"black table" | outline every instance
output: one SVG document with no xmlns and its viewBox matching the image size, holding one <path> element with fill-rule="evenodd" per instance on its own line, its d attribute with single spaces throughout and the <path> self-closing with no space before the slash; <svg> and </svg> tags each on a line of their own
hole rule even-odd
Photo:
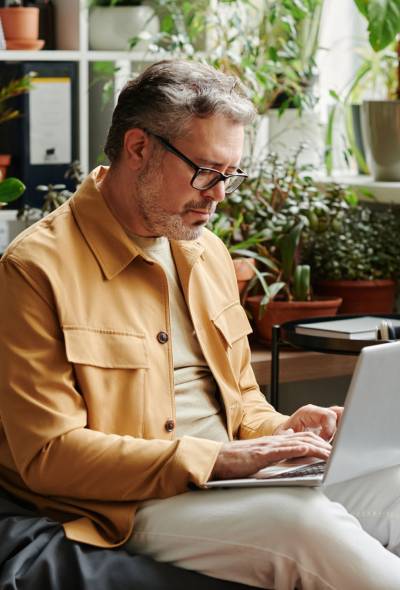
<svg viewBox="0 0 400 590">
<path fill-rule="evenodd" d="M 400 319 L 400 314 L 360 314 L 358 315 L 346 315 L 301 319 L 294 321 L 290 321 L 280 325 L 273 326 L 272 331 L 272 348 L 270 394 L 271 403 L 278 411 L 279 407 L 279 355 L 281 346 L 287 346 L 316 352 L 346 355 L 358 355 L 362 348 L 373 345 L 382 344 L 384 340 L 369 339 L 367 340 L 357 340 L 327 337 L 323 336 L 305 335 L 296 333 L 296 327 L 300 324 L 311 324 L 320 322 L 335 321 L 345 319 L 352 319 L 365 316 L 376 317 L 378 325 L 380 319 Z"/>
</svg>

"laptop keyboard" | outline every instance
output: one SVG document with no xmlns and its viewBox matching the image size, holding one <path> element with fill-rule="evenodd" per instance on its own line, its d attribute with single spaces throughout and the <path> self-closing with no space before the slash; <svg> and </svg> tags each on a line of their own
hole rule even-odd
<svg viewBox="0 0 400 590">
<path fill-rule="evenodd" d="M 298 477 L 319 475 L 324 473 L 326 465 L 326 463 L 316 463 L 318 464 L 313 464 L 300 467 L 291 471 L 279 474 L 273 477 L 276 478 L 285 478 Z"/>
</svg>

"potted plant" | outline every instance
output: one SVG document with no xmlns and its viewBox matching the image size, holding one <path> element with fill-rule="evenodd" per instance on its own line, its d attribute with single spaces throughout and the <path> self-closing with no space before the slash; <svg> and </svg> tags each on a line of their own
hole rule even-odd
<svg viewBox="0 0 400 590">
<path fill-rule="evenodd" d="M 310 234 L 325 231 L 345 215 L 355 201 L 355 195 L 344 187 L 336 185 L 321 188 L 314 180 L 308 167 L 299 164 L 299 151 L 290 160 L 282 161 L 274 154 L 269 154 L 250 171 L 249 179 L 237 191 L 238 208 L 242 203 L 249 203 L 248 207 L 242 207 L 242 224 L 248 235 L 258 236 L 261 240 L 251 249 L 261 256 L 265 264 L 255 269 L 255 277 L 250 281 L 243 298 L 252 315 L 258 335 L 265 340 L 271 340 L 272 325 L 293 319 L 316 316 L 334 315 L 342 301 L 338 298 L 315 298 L 311 290 L 309 265 L 302 263 L 302 249 Z"/>
<path fill-rule="evenodd" d="M 277 2 L 270 0 L 255 3 L 251 0 L 218 0 L 214 10 L 209 10 L 209 3 L 203 0 L 195 4 L 176 0 L 165 0 L 159 3 L 160 32 L 151 39 L 150 50 L 159 54 L 203 60 L 217 68 L 237 76 L 243 81 L 260 115 L 251 142 L 256 152 L 262 153 L 266 148 L 280 152 L 284 145 L 298 146 L 307 136 L 315 146 L 319 133 L 317 121 L 312 111 L 316 98 L 312 90 L 316 72 L 314 57 L 318 46 L 318 36 L 323 0 L 307 0 L 303 2 Z M 133 46 L 141 39 L 140 35 L 131 40 Z M 311 128 L 310 132 L 304 127 L 305 121 Z M 301 158 L 305 158 L 306 150 L 302 150 Z"/>
<path fill-rule="evenodd" d="M 202 0 L 195 5 L 172 0 L 165 0 L 160 3 L 163 16 L 160 26 L 160 33 L 153 38 L 152 51 L 165 52 L 169 55 L 201 58 L 217 68 L 236 75 L 245 83 L 260 114 L 265 114 L 273 105 L 283 111 L 291 105 L 302 110 L 316 99 L 308 92 L 315 78 L 314 59 L 316 53 L 322 0 L 308 0 L 302 3 L 267 1 L 263 3 L 255 3 L 251 0 L 227 0 L 218 2 L 218 9 L 210 11 L 209 2 Z"/>
<path fill-rule="evenodd" d="M 367 96 L 387 100 L 390 104 L 394 104 L 399 91 L 397 71 L 399 59 L 397 53 L 395 43 L 391 43 L 388 47 L 376 52 L 370 47 L 363 47 L 358 50 L 361 63 L 353 78 L 340 94 L 331 89 L 330 93 L 335 102 L 331 108 L 326 129 L 325 142 L 325 163 L 328 174 L 332 174 L 333 166 L 333 138 L 338 112 L 342 115 L 345 126 L 345 130 L 343 152 L 347 161 L 350 157 L 354 158 L 359 174 L 369 174 L 370 170 L 368 166 L 364 136 L 363 136 L 361 119 L 363 99 Z"/>
<path fill-rule="evenodd" d="M 142 0 L 90 0 L 89 7 L 89 43 L 90 49 L 97 50 L 109 50 L 120 51 L 129 49 L 129 40 L 132 36 L 147 33 L 148 37 L 157 33 L 159 29 L 159 22 L 152 7 L 142 2 Z M 147 43 L 143 40 L 137 44 L 136 50 L 143 50 L 147 48 Z"/>
<path fill-rule="evenodd" d="M 256 275 L 256 263 L 270 267 L 277 270 L 274 264 L 267 258 L 260 254 L 257 247 L 265 240 L 265 232 L 261 230 L 254 230 L 253 224 L 245 219 L 245 212 L 254 211 L 254 202 L 252 197 L 249 193 L 236 194 L 232 193 L 225 198 L 223 202 L 219 204 L 218 209 L 210 221 L 208 226 L 225 244 L 232 257 L 238 284 L 239 292 L 242 296 L 250 280 Z"/>
<path fill-rule="evenodd" d="M 311 267 L 316 292 L 326 295 L 339 296 L 344 300 L 338 312 L 350 314 L 363 313 L 392 313 L 395 305 L 396 281 L 400 276 L 400 243 L 398 238 L 400 231 L 400 214 L 391 208 L 377 209 L 363 202 L 353 208 L 335 224 L 323 233 L 315 235 L 305 258 Z"/>
<path fill-rule="evenodd" d="M 59 183 L 60 184 L 39 185 L 35 188 L 43 194 L 43 203 L 41 208 L 33 207 L 26 203 L 19 208 L 16 220 L 10 221 L 9 233 L 10 240 L 12 239 L 22 231 L 31 225 L 59 207 L 69 199 L 73 193 L 67 189 L 65 184 Z M 70 178 L 73 182 L 75 191 L 79 187 L 83 179 L 83 175 L 79 161 L 73 161 L 63 177 Z"/>
<path fill-rule="evenodd" d="M 387 0 L 383 2 L 376 0 L 354 0 L 361 14 L 368 20 L 369 44 L 375 52 L 381 52 L 391 46 L 395 55 L 392 79 L 396 78 L 397 82 L 393 94 L 385 97 L 380 100 L 363 100 L 361 114 L 363 137 L 365 143 L 368 163 L 375 180 L 395 181 L 400 180 L 400 126 L 392 123 L 400 119 L 400 14 L 398 0 Z M 367 67 L 365 75 L 369 74 Z M 359 76 L 361 82 L 364 76 Z"/>
</svg>

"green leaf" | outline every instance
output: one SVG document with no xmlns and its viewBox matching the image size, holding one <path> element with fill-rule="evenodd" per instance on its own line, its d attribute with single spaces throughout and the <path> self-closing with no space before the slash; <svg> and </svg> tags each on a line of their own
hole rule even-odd
<svg viewBox="0 0 400 590">
<path fill-rule="evenodd" d="M 17 199 L 22 195 L 25 190 L 25 186 L 18 178 L 10 177 L 0 182 L 0 202 L 9 203 Z"/>
<path fill-rule="evenodd" d="M 367 2 L 364 0 L 363 4 L 367 4 L 368 11 L 366 16 L 368 21 L 369 40 L 372 47 L 375 51 L 380 51 L 389 45 L 400 31 L 400 7 L 399 0 L 370 0 Z M 357 6 L 360 1 L 361 0 L 357 0 Z"/>
<path fill-rule="evenodd" d="M 329 90 L 329 95 L 333 98 L 338 101 L 340 101 L 340 97 L 336 91 L 332 89 Z"/>
<path fill-rule="evenodd" d="M 258 315 L 258 319 L 262 318 L 266 310 L 266 307 L 271 300 L 287 285 L 283 282 L 276 282 L 269 286 L 268 290 L 262 298 L 260 304 Z"/>
<path fill-rule="evenodd" d="M 266 257 L 259 254 L 250 250 L 249 250 L 238 249 L 234 251 L 235 255 L 236 255 L 253 258 L 258 261 L 263 263 L 266 266 L 277 273 L 279 270 L 275 263 L 271 260 Z"/>
<path fill-rule="evenodd" d="M 352 207 L 354 207 L 358 204 L 359 200 L 358 195 L 352 190 L 348 189 L 346 192 L 345 197 L 346 202 Z"/>
<path fill-rule="evenodd" d="M 299 243 L 302 231 L 303 231 L 304 223 L 299 223 L 288 233 L 283 236 L 279 242 L 279 248 L 281 255 L 283 276 L 285 280 L 289 280 L 292 275 L 295 257 L 296 250 Z"/>
<path fill-rule="evenodd" d="M 325 148 L 324 161 L 327 172 L 330 175 L 333 169 L 333 145 L 334 125 L 336 114 L 337 108 L 337 104 L 332 106 L 328 117 L 328 121 L 326 126 L 325 141 Z"/>
<path fill-rule="evenodd" d="M 369 0 L 354 0 L 357 7 L 360 12 L 363 16 L 367 17 L 368 12 L 368 8 Z"/>
<path fill-rule="evenodd" d="M 295 270 L 293 281 L 293 293 L 295 301 L 307 301 L 310 297 L 310 265 L 298 265 Z"/>
<path fill-rule="evenodd" d="M 360 84 L 364 78 L 368 75 L 372 68 L 372 64 L 370 60 L 367 60 L 359 67 L 347 93 L 346 98 L 345 96 L 344 102 L 347 103 L 354 100 L 353 99 L 355 92 Z"/>
<path fill-rule="evenodd" d="M 346 107 L 345 112 L 345 125 L 346 133 L 350 149 L 356 160 L 357 164 L 359 168 L 364 174 L 368 174 L 369 171 L 368 166 L 363 155 L 357 145 L 354 128 L 354 124 L 352 112 L 351 108 Z"/>
<path fill-rule="evenodd" d="M 274 47 L 269 47 L 268 49 L 269 59 L 273 61 L 273 62 L 277 62 L 278 60 L 278 53 L 276 48 Z"/>
<path fill-rule="evenodd" d="M 286 285 L 286 283 L 282 282 L 277 282 L 270 285 L 270 290 L 271 298 L 273 299 Z"/>
</svg>

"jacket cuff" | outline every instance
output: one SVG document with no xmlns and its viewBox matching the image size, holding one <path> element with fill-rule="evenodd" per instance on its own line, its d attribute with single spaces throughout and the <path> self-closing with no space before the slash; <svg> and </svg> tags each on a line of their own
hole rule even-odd
<svg viewBox="0 0 400 590">
<path fill-rule="evenodd" d="M 200 486 L 206 483 L 210 476 L 219 453 L 224 443 L 215 441 L 188 436 L 184 436 L 179 442 L 178 448 L 174 454 L 172 472 L 172 476 L 176 486 L 186 492 L 189 483 Z"/>
</svg>

